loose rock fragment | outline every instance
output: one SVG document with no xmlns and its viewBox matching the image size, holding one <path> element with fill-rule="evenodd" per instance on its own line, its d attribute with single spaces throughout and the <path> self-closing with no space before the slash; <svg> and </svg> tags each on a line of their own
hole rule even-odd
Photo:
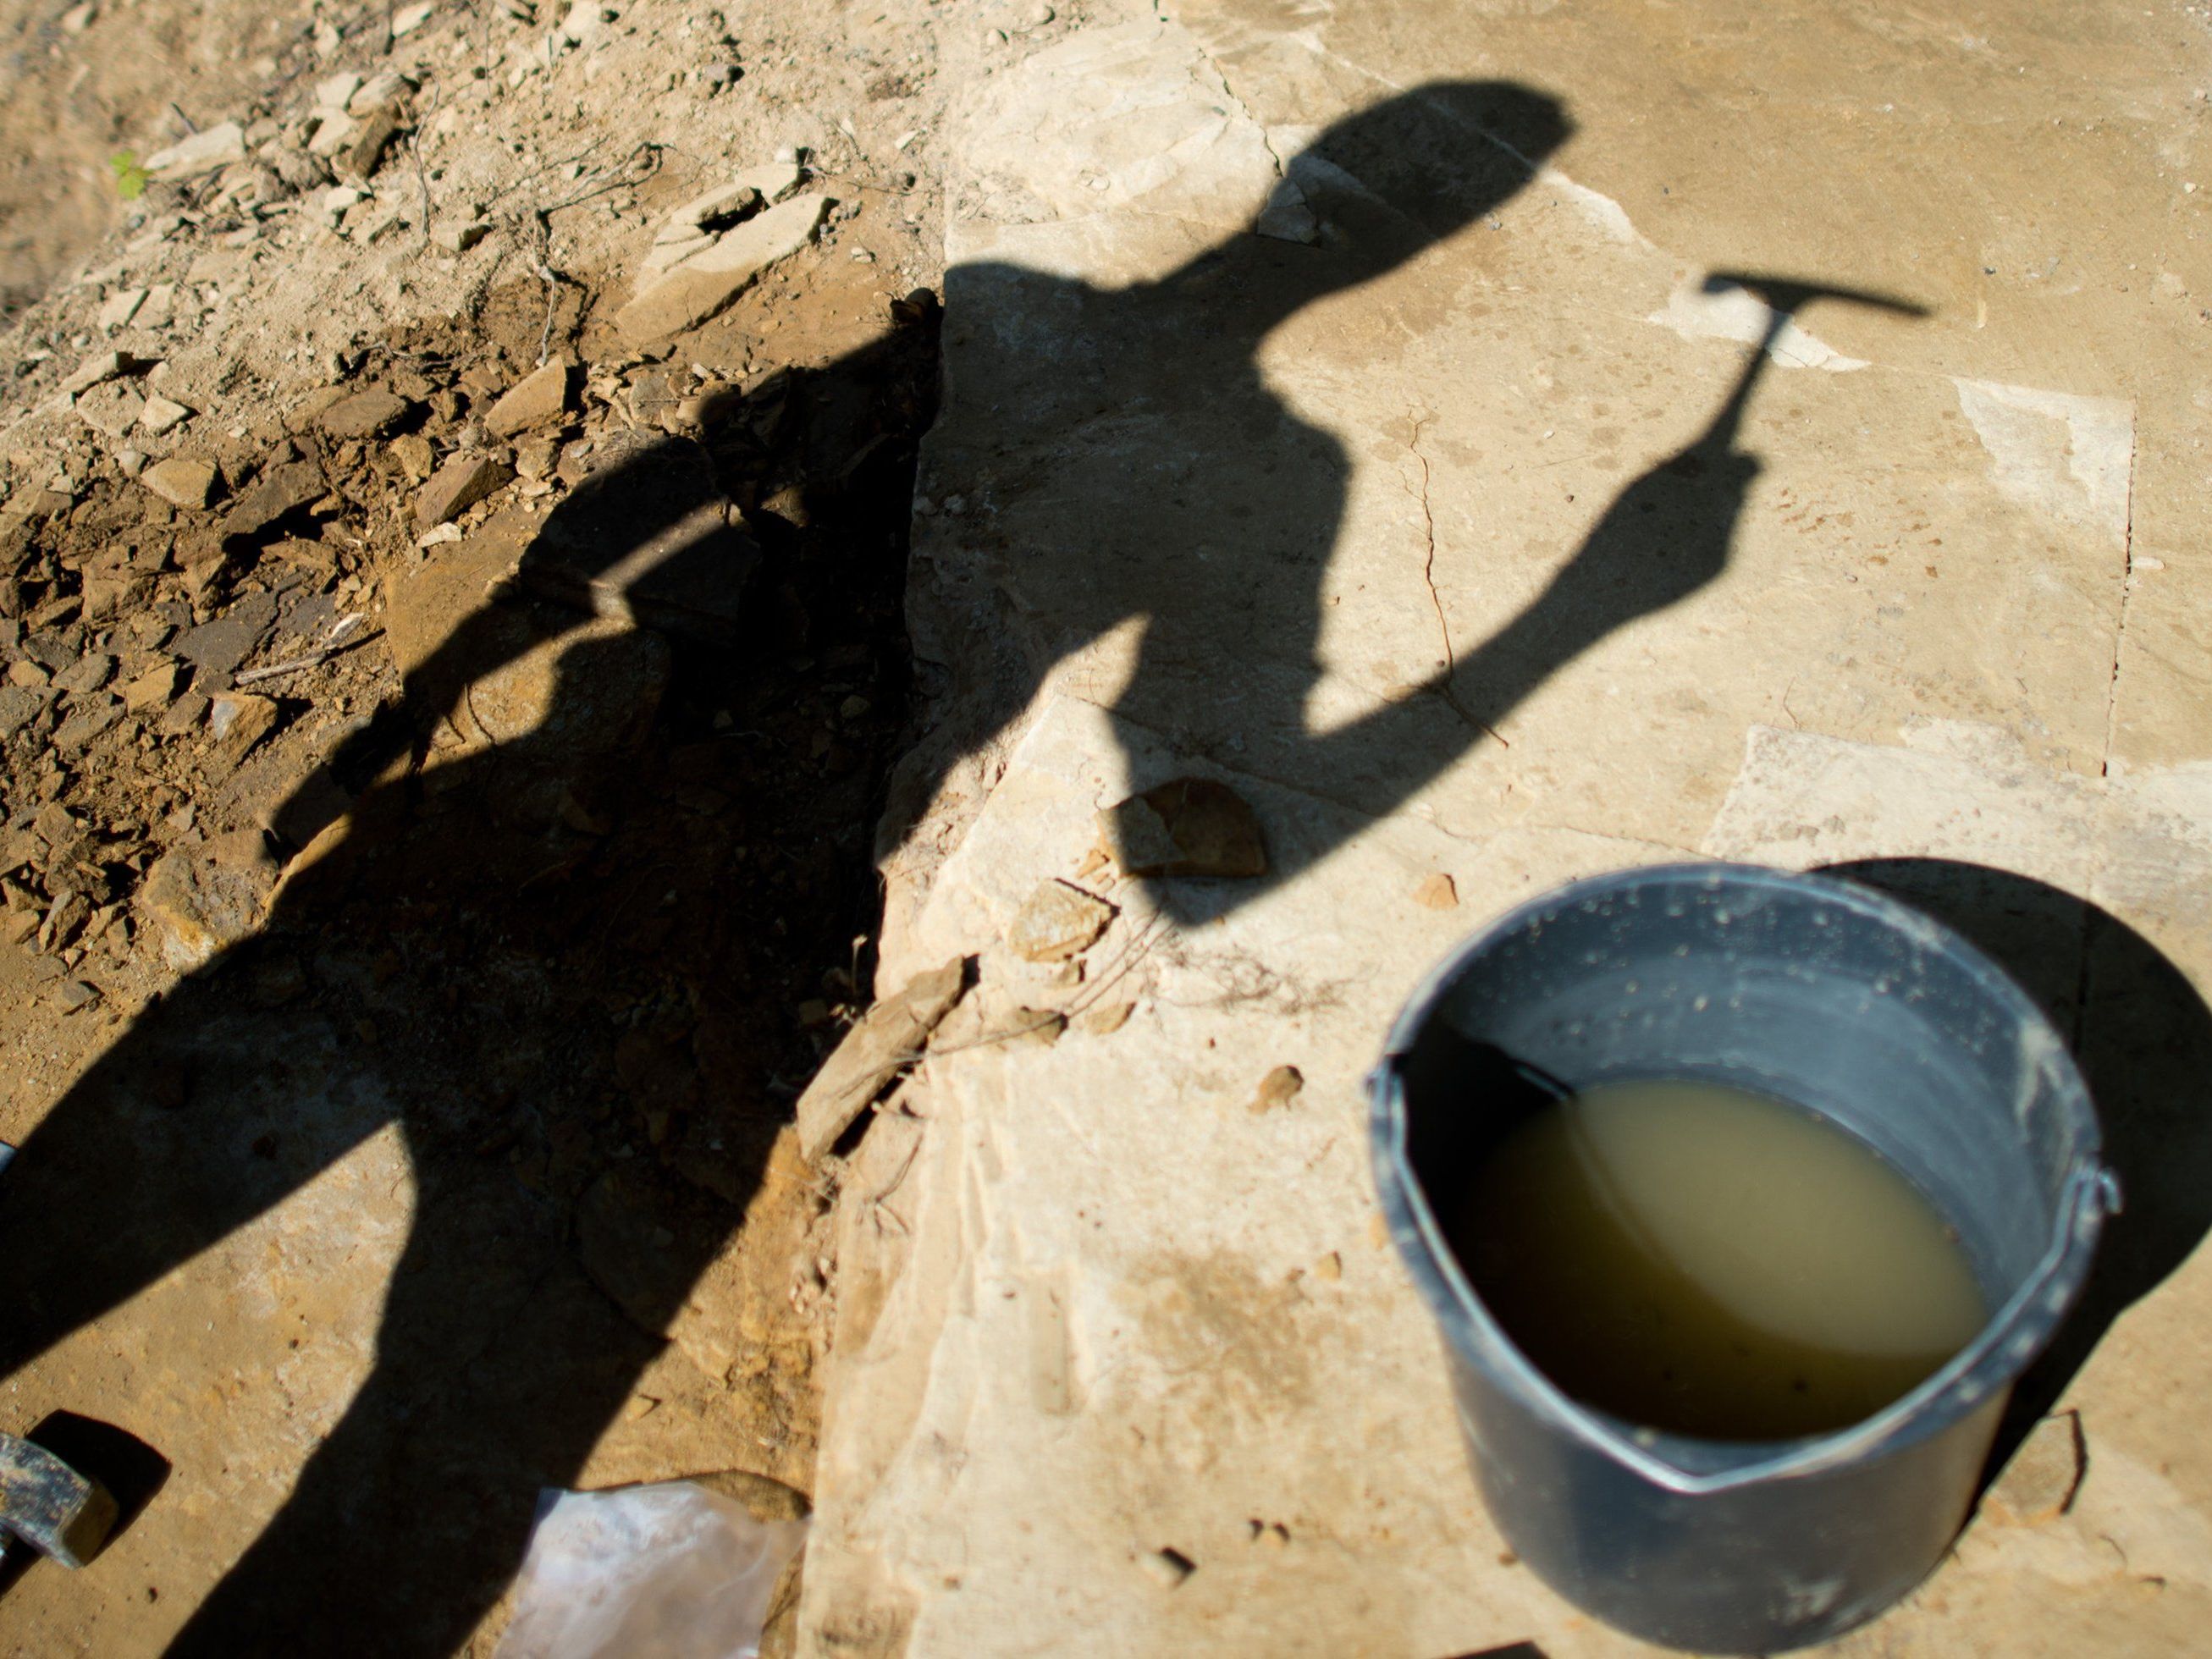
<svg viewBox="0 0 2212 1659">
<path fill-rule="evenodd" d="M 874 1005 L 847 1034 L 796 1104 L 800 1150 L 809 1163 L 819 1161 L 892 1078 L 918 1059 L 929 1035 L 960 999 L 968 981 L 968 959 L 956 958 L 938 969 L 917 975 L 896 993 Z"/>
<path fill-rule="evenodd" d="M 400 122 L 390 109 L 378 109 L 358 119 L 356 131 L 344 148 L 334 159 L 340 173 L 365 180 L 374 175 L 386 147 L 399 131 Z"/>
<path fill-rule="evenodd" d="M 1017 915 L 1006 933 L 1007 944 L 1017 954 L 1034 963 L 1062 962 L 1080 954 L 1103 934 L 1118 912 L 1113 906 L 1064 881 L 1054 879 L 1041 883 Z"/>
<path fill-rule="evenodd" d="M 147 398 L 139 416 L 139 425 L 149 433 L 157 435 L 167 433 L 188 418 L 193 412 L 189 407 L 177 401 L 156 394 Z"/>
<path fill-rule="evenodd" d="M 1990 1519 L 2003 1523 L 2028 1526 L 2042 1525 L 2059 1517 L 2071 1506 L 2087 1468 L 2087 1449 L 2078 1412 L 2068 1411 L 2045 1417 L 2027 1436 L 1983 1499 L 1984 1512 Z"/>
<path fill-rule="evenodd" d="M 411 406 L 408 400 L 385 388 L 373 388 L 341 399 L 325 410 L 316 422 L 325 434 L 341 439 L 362 439 L 383 435 L 404 418 Z"/>
<path fill-rule="evenodd" d="M 268 593 L 252 593 L 244 597 L 222 615 L 180 634 L 169 648 L 200 670 L 204 686 L 208 681 L 227 685 L 229 676 L 260 643 L 275 619 L 276 602 Z"/>
<path fill-rule="evenodd" d="M 328 487 L 319 468 L 308 462 L 293 462 L 273 467 L 237 501 L 222 523 L 222 532 L 224 540 L 249 539 L 328 493 Z"/>
<path fill-rule="evenodd" d="M 1248 1109 L 1256 1114 L 1262 1114 L 1289 1104 L 1303 1090 L 1304 1080 L 1297 1066 L 1281 1064 L 1270 1071 L 1262 1080 Z"/>
<path fill-rule="evenodd" d="M 184 672 L 180 664 L 172 661 L 151 669 L 127 684 L 122 690 L 125 709 L 135 715 L 166 708 L 175 699 L 183 684 Z"/>
<path fill-rule="evenodd" d="M 258 830 L 237 831 L 208 843 L 179 847 L 153 865 L 139 893 L 138 904 L 143 915 L 158 929 L 164 960 L 173 968 L 187 971 L 205 965 L 216 954 L 249 935 L 258 926 L 279 872 Z"/>
<path fill-rule="evenodd" d="M 126 288 L 112 293 L 104 303 L 97 317 L 97 325 L 103 331 L 111 332 L 129 325 L 145 301 L 147 290 L 142 288 Z"/>
<path fill-rule="evenodd" d="M 184 457 L 173 457 L 144 468 L 138 480 L 143 485 L 174 506 L 204 511 L 211 499 L 217 477 L 216 468 L 206 461 Z"/>
<path fill-rule="evenodd" d="M 570 374 L 568 365 L 557 360 L 545 363 L 501 396 L 484 415 L 484 428 L 495 437 L 507 438 L 557 420 L 567 407 Z"/>
<path fill-rule="evenodd" d="M 209 721 L 210 732 L 220 746 L 222 756 L 234 765 L 276 725 L 279 706 L 270 698 L 238 692 L 222 692 L 210 698 Z"/>
<path fill-rule="evenodd" d="M 229 121 L 200 131 L 147 157 L 143 167 L 151 177 L 173 180 L 191 177 L 243 161 L 246 155 L 243 130 L 236 121 Z"/>
<path fill-rule="evenodd" d="M 44 706 L 45 699 L 37 692 L 18 684 L 0 687 L 0 739 L 10 737 L 37 715 Z"/>
<path fill-rule="evenodd" d="M 448 522 L 512 480 L 513 472 L 505 464 L 483 454 L 453 456 L 436 473 L 418 494 L 416 507 L 418 522 L 426 528 Z"/>
<path fill-rule="evenodd" d="M 107 351 L 87 358 L 73 374 L 62 382 L 60 392 L 73 398 L 80 396 L 106 381 L 144 372 L 150 365 L 124 352 Z"/>
<path fill-rule="evenodd" d="M 681 331 L 711 319 L 735 300 L 767 268 L 805 246 L 812 238 L 830 206 L 828 197 L 816 191 L 772 208 L 726 234 L 709 246 L 682 261 L 638 294 L 615 315 L 616 325 L 632 343 L 642 343 Z"/>
<path fill-rule="evenodd" d="M 1416 886 L 1413 896 L 1417 902 L 1428 908 L 1443 910 L 1455 908 L 1458 902 L 1455 884 L 1449 874 L 1440 872 L 1431 874 Z"/>
<path fill-rule="evenodd" d="M 122 718 L 125 709 L 121 700 L 104 695 L 90 700 L 80 700 L 70 716 L 54 732 L 55 746 L 65 750 L 77 750 L 113 726 Z"/>
<path fill-rule="evenodd" d="M 1207 779 L 1184 778 L 1154 787 L 1103 811 L 1099 816 L 1103 843 L 1124 873 L 1130 875 L 1251 878 L 1264 874 L 1269 866 L 1257 821 L 1247 802 L 1224 785 Z"/>
</svg>

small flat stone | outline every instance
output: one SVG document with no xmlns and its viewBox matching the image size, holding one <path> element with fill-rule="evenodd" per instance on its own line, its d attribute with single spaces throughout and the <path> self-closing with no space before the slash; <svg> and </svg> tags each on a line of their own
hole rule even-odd
<svg viewBox="0 0 2212 1659">
<path fill-rule="evenodd" d="M 197 666 L 204 678 L 227 684 L 228 678 L 265 637 L 276 617 L 276 600 L 269 592 L 247 593 L 222 615 L 184 632 L 170 647 L 181 658 Z"/>
<path fill-rule="evenodd" d="M 1455 884 L 1449 874 L 1438 871 L 1426 878 L 1415 887 L 1413 896 L 1418 903 L 1431 909 L 1446 910 L 1456 908 L 1458 902 Z"/>
<path fill-rule="evenodd" d="M 53 740 L 57 747 L 65 750 L 79 750 L 115 725 L 122 718 L 125 709 L 120 699 L 104 695 L 78 704 L 67 720 L 56 729 Z"/>
<path fill-rule="evenodd" d="M 209 714 L 209 730 L 224 754 L 234 764 L 276 726 L 279 708 L 273 699 L 236 691 L 225 691 L 211 696 Z"/>
<path fill-rule="evenodd" d="M 1102 935 L 1118 913 L 1115 907 L 1064 881 L 1052 879 L 1041 883 L 1015 916 L 1006 934 L 1007 943 L 1018 956 L 1036 963 L 1062 962 L 1082 953 Z"/>
<path fill-rule="evenodd" d="M 326 434 L 341 439 L 364 439 L 383 435 L 404 418 L 412 406 L 405 398 L 386 388 L 374 388 L 343 398 L 322 412 L 316 423 Z"/>
<path fill-rule="evenodd" d="M 411 481 L 419 483 L 430 477 L 435 465 L 435 455 L 428 439 L 418 433 L 404 434 L 391 441 L 387 447 L 387 452 Z"/>
<path fill-rule="evenodd" d="M 64 981 L 55 994 L 57 1001 L 65 1013 L 75 1013 L 98 1002 L 100 999 L 100 993 L 96 988 L 86 981 L 76 980 Z"/>
<path fill-rule="evenodd" d="M 221 951 L 246 937 L 258 927 L 279 873 L 258 830 L 223 836 L 210 843 L 179 848 L 165 855 L 149 869 L 137 901 L 142 915 L 155 931 L 165 962 L 183 972 L 203 966 Z"/>
<path fill-rule="evenodd" d="M 112 655 L 88 651 L 69 668 L 54 677 L 53 683 L 59 690 L 82 695 L 96 691 L 106 684 L 116 665 L 116 660 Z"/>
<path fill-rule="evenodd" d="M 484 428 L 495 436 L 507 438 L 557 420 L 566 409 L 570 380 L 569 366 L 557 360 L 545 363 L 503 394 L 484 415 Z"/>
<path fill-rule="evenodd" d="M 314 90 L 314 103 L 322 109 L 345 110 L 349 101 L 363 83 L 363 76 L 356 72 L 347 71 L 333 75 L 317 82 Z"/>
<path fill-rule="evenodd" d="M 328 487 L 319 469 L 309 462 L 290 462 L 271 468 L 236 503 L 222 522 L 222 533 L 224 540 L 250 539 L 328 493 Z"/>
<path fill-rule="evenodd" d="M 644 289 L 616 314 L 617 327 L 634 343 L 644 343 L 691 328 L 719 313 L 769 267 L 811 242 L 829 207 L 828 197 L 814 191 L 769 210 L 720 237 L 712 246 L 684 259 Z"/>
<path fill-rule="evenodd" d="M 167 433 L 190 417 L 194 410 L 179 402 L 156 394 L 146 399 L 138 418 L 139 425 L 149 433 L 157 435 Z"/>
<path fill-rule="evenodd" d="M 37 715 L 46 702 L 40 693 L 15 684 L 0 686 L 0 738 L 11 737 Z"/>
<path fill-rule="evenodd" d="M 397 72 L 386 70 L 370 76 L 346 101 L 344 107 L 356 117 L 365 116 L 375 111 L 398 106 L 413 92 L 413 83 Z"/>
<path fill-rule="evenodd" d="M 1257 877 L 1267 872 L 1267 860 L 1258 823 L 1249 805 L 1231 788 L 1210 779 L 1184 778 L 1156 787 L 1099 813 L 1103 843 L 1125 874 L 1135 876 Z"/>
<path fill-rule="evenodd" d="M 143 399 L 131 388 L 120 383 L 109 383 L 96 386 L 77 398 L 74 411 L 87 426 L 118 442 L 140 422 L 145 407 Z"/>
<path fill-rule="evenodd" d="M 356 130 L 343 150 L 334 158 L 337 167 L 343 173 L 365 180 L 372 177 L 378 169 L 386 149 L 400 128 L 395 112 L 386 108 L 375 110 L 356 118 Z"/>
<path fill-rule="evenodd" d="M 236 121 L 229 121 L 205 130 L 148 156 L 143 165 L 145 172 L 155 178 L 173 180 L 197 176 L 244 160 L 246 155 L 243 130 Z"/>
<path fill-rule="evenodd" d="M 503 463 L 482 454 L 460 454 L 450 459 L 419 492 L 416 501 L 417 521 L 426 528 L 447 522 L 496 491 L 513 477 L 512 471 Z"/>
<path fill-rule="evenodd" d="M 106 381 L 143 372 L 149 365 L 123 351 L 106 351 L 88 357 L 75 372 L 62 382 L 60 391 L 72 398 L 78 397 Z"/>
<path fill-rule="evenodd" d="M 180 663 L 170 661 L 145 672 L 123 686 L 122 696 L 127 712 L 137 714 L 166 708 L 174 701 L 183 685 L 185 671 Z"/>
<path fill-rule="evenodd" d="M 103 304 L 97 316 L 97 325 L 105 331 L 112 332 L 130 324 L 145 301 L 147 291 L 144 288 L 125 288 L 111 294 Z"/>
<path fill-rule="evenodd" d="M 2087 1449 L 2077 1412 L 2066 1411 L 2045 1418 L 2030 1431 L 1983 1498 L 1983 1511 L 1989 1519 L 2009 1524 L 2036 1527 L 2057 1519 L 2071 1506 L 2087 1468 Z"/>
<path fill-rule="evenodd" d="M 968 963 L 957 957 L 939 968 L 915 976 L 896 992 L 875 1004 L 848 1032 L 800 1097 L 796 1111 L 801 1153 L 811 1163 L 818 1162 L 892 1079 L 918 1059 L 929 1035 L 960 999 L 968 980 Z"/>
<path fill-rule="evenodd" d="M 464 219 L 447 218 L 439 221 L 433 228 L 430 234 L 433 243 L 447 252 L 457 256 L 465 252 L 484 239 L 491 228 L 489 222 L 476 218 Z"/>
<path fill-rule="evenodd" d="M 165 735 L 175 736 L 188 731 L 199 723 L 208 711 L 210 701 L 206 694 L 195 690 L 185 692 L 172 704 L 161 720 L 161 727 Z"/>
<path fill-rule="evenodd" d="M 174 506 L 203 511 L 210 501 L 218 475 L 214 465 L 205 461 L 185 457 L 173 457 L 145 467 L 137 482 Z"/>
<path fill-rule="evenodd" d="M 1253 1099 L 1249 1103 L 1249 1109 L 1256 1114 L 1264 1114 L 1287 1105 L 1304 1090 L 1304 1079 L 1297 1066 L 1282 1064 L 1272 1069 L 1262 1079 Z"/>
</svg>

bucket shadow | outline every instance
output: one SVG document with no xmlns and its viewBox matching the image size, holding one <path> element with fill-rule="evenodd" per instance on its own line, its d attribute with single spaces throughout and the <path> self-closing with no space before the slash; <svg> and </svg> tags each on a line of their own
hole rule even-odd
<svg viewBox="0 0 2212 1659">
<path fill-rule="evenodd" d="M 2016 1386 L 1985 1468 L 1984 1480 L 1994 1478 L 2034 1425 L 2053 1408 L 2117 1320 L 2175 1272 L 2212 1230 L 2212 1012 L 2185 975 L 2143 936 L 2093 902 L 2035 879 L 1966 862 L 1909 858 L 1856 861 L 1823 870 L 1903 898 L 1950 926 L 2012 975 L 2067 1039 L 2088 1085 L 2103 1129 L 2105 1162 L 2120 1180 L 2124 1208 L 2106 1223 L 2091 1275 L 2076 1309 Z"/>
</svg>

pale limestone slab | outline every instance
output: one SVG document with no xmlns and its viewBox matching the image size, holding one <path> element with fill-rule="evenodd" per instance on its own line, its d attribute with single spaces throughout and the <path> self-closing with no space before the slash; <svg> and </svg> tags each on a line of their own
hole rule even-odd
<svg viewBox="0 0 2212 1659">
<path fill-rule="evenodd" d="M 1504 1565 L 1466 1475 L 1423 1316 L 1388 1258 L 1362 1254 L 1373 1210 L 1356 1084 L 1406 986 L 1453 941 L 1533 891 L 1588 871 L 1704 851 L 1787 865 L 1951 860 L 2034 878 L 1997 937 L 2028 945 L 2031 988 L 2099 1009 L 2098 1066 L 2137 1040 L 2193 1053 L 2157 1022 L 2212 970 L 2206 778 L 2188 711 L 2212 702 L 2179 526 L 2191 485 L 2144 445 L 2183 423 L 2169 386 L 2109 371 L 2126 334 L 2073 289 L 1973 292 L 1958 240 L 2010 260 L 2018 232 L 1987 198 L 2050 118 L 2049 90 L 1944 82 L 1986 125 L 1929 153 L 1869 136 L 1911 47 L 1801 18 L 1826 68 L 1763 59 L 1748 97 L 1729 54 L 1679 57 L 1669 42 L 1721 12 L 1376 1 L 1292 15 L 1262 0 L 1191 0 L 1170 21 L 1127 5 L 989 81 L 965 111 L 949 192 L 945 408 L 924 453 L 909 612 L 934 726 L 906 766 L 887 843 L 884 981 L 974 951 L 981 983 L 861 1143 L 840 1206 L 840 1307 L 805 1620 L 816 1652 L 1460 1652 L 1530 1639 L 1555 1656 L 1636 1652 Z M 2154 1644 L 2203 1621 L 2211 1472 L 2177 1419 L 2209 1343 L 2202 1261 L 2160 1260 L 2075 1381 L 2093 1473 L 2051 1528 L 1970 1529 L 1953 1566 L 1846 1650 L 2070 1653 L 2117 1628 Z M 1070 976 L 999 943 L 1040 880 L 1098 881 L 1085 856 L 1097 807 L 1182 775 L 1226 781 L 1260 812 L 1273 878 L 1103 891 L 1121 914 Z M 1922 322 L 1818 300 L 1788 321 L 1717 268 L 1876 288 L 1936 308 Z M 2130 85 L 2148 71 L 2119 10 L 2098 60 Z M 2116 1527 L 2166 1582 L 2158 1603 L 2096 1539 Z M 1304 1083 L 1283 1109 L 1246 1111 L 1261 1080 L 1288 1064 Z M 1703 100 L 1654 100 L 1648 66 L 1664 58 Z M 2139 556 L 2149 505 L 2178 526 L 2160 555 Z M 1437 208 L 1439 157 L 1460 170 L 1455 207 Z M 1547 89 L 1577 128 L 1546 132 Z M 2072 923 L 2079 894 L 2115 922 Z"/>
</svg>

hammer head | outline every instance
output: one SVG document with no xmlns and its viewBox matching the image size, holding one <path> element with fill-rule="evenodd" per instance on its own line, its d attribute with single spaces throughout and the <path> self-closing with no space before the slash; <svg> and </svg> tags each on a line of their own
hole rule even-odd
<svg viewBox="0 0 2212 1659">
<path fill-rule="evenodd" d="M 1927 307 L 1907 298 L 1865 289 L 1744 270 L 1718 270 L 1708 275 L 1702 286 L 1706 293 L 1719 293 L 1734 287 L 1749 290 L 1776 313 L 1787 316 L 1814 300 L 1836 300 L 1911 317 L 1924 317 L 1931 313 Z"/>
<path fill-rule="evenodd" d="M 0 1433 L 0 1527 L 68 1568 L 81 1568 L 95 1554 L 108 1535 L 117 1515 L 117 1502 L 100 1484 L 82 1474 L 45 1448 L 13 1436 Z"/>
</svg>

